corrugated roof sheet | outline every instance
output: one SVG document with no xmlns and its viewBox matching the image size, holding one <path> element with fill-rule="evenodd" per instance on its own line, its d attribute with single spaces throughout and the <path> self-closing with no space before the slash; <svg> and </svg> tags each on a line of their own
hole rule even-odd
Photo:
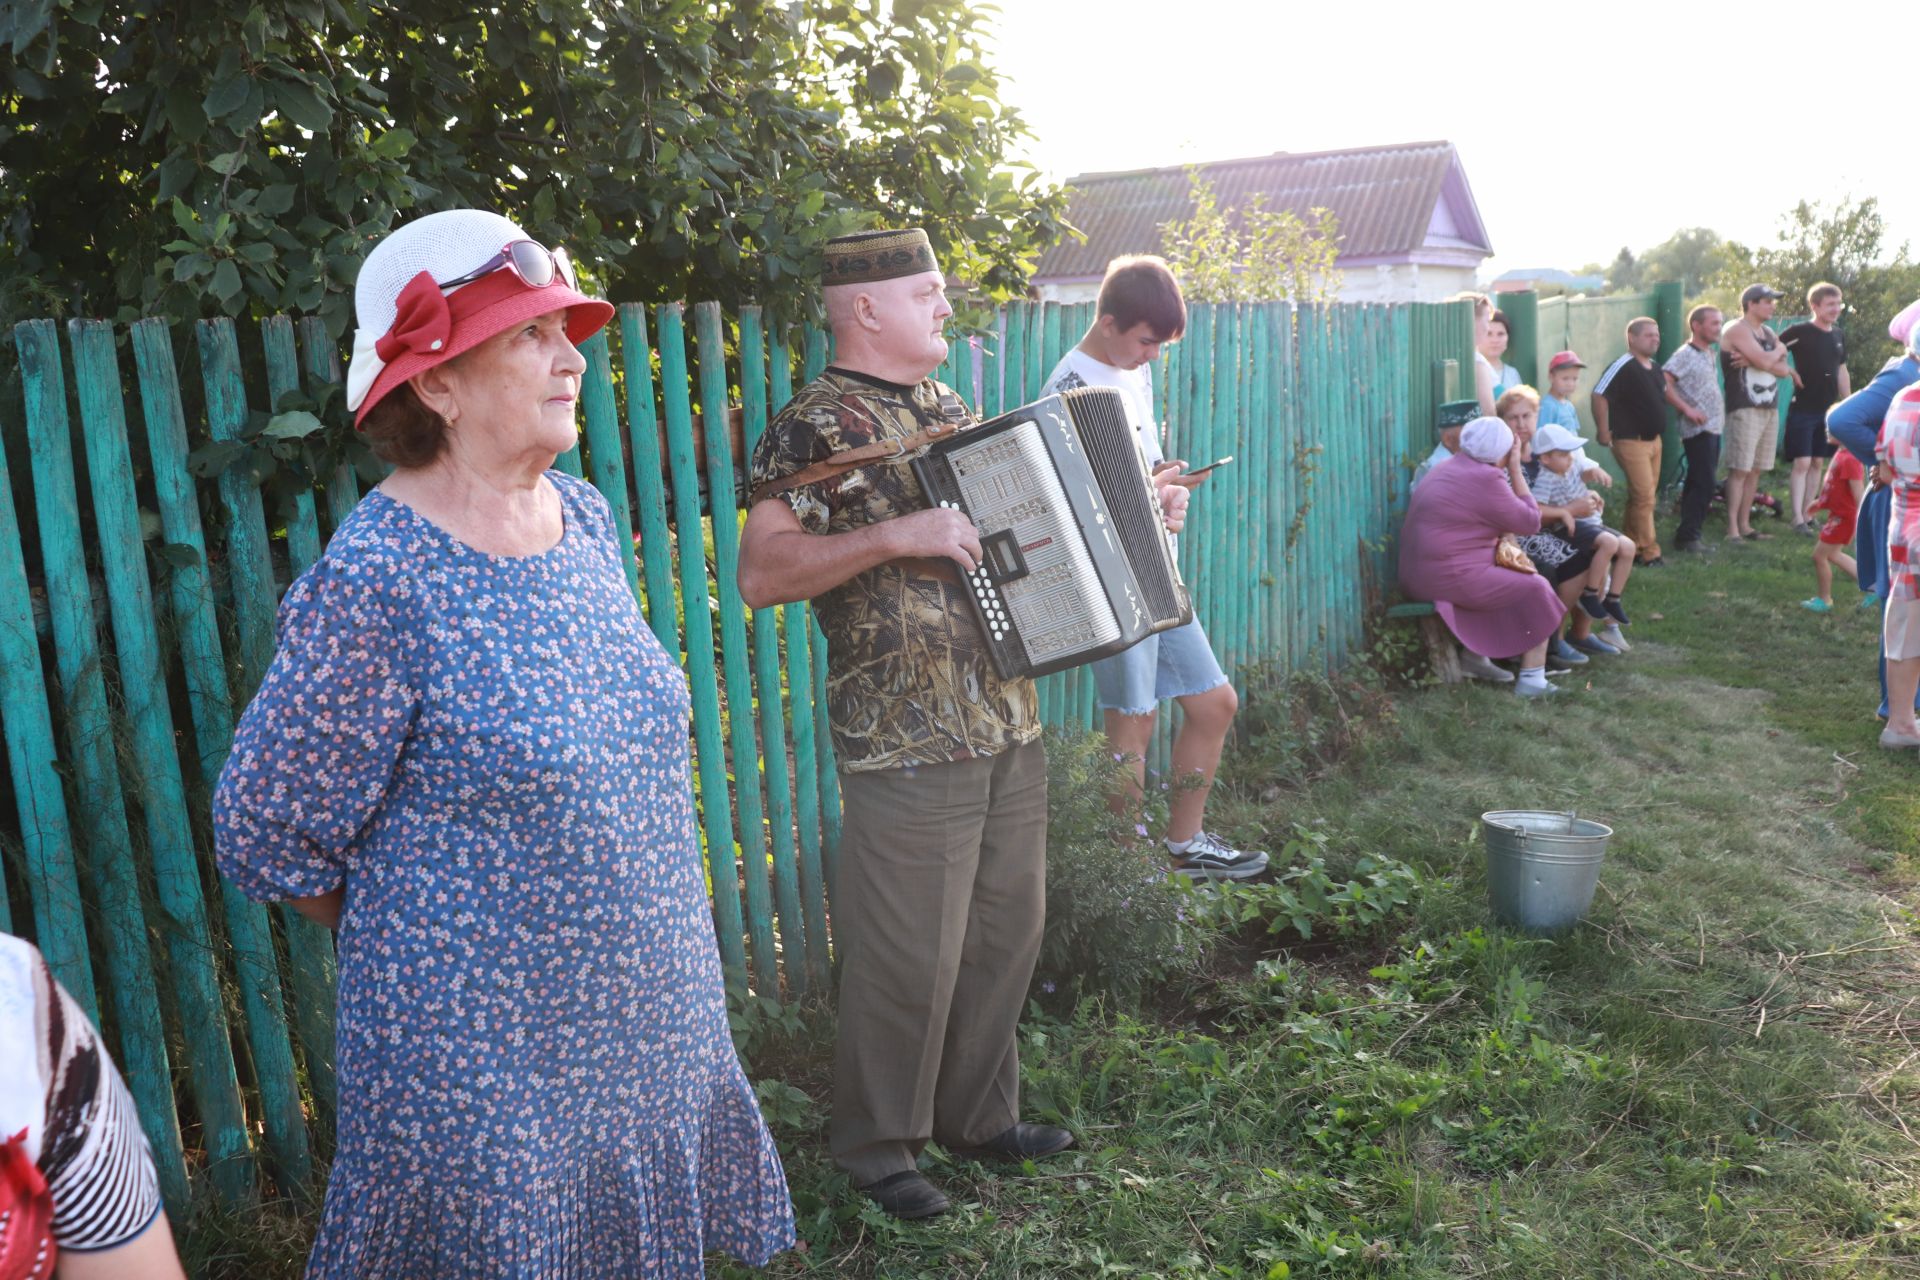
<svg viewBox="0 0 1920 1280">
<path fill-rule="evenodd" d="M 1200 165 L 1223 207 L 1236 210 L 1260 192 L 1266 195 L 1265 208 L 1304 212 L 1315 207 L 1329 208 L 1338 218 L 1341 256 L 1358 257 L 1411 252 L 1425 241 L 1431 217 L 1457 156 L 1452 143 L 1437 141 L 1311 153 L 1283 153 Z M 1038 279 L 1100 276 L 1111 258 L 1122 254 L 1160 251 L 1163 224 L 1189 216 L 1191 204 L 1187 165 L 1166 168 L 1083 175 L 1072 179 L 1068 221 L 1085 233 L 1087 240 L 1058 242 L 1043 254 L 1035 274 Z"/>
</svg>

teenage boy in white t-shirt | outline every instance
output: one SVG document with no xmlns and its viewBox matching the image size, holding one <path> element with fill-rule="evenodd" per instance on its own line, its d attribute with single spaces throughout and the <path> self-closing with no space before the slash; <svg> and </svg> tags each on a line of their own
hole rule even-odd
<svg viewBox="0 0 1920 1280">
<path fill-rule="evenodd" d="M 1144 761 L 1159 701 L 1171 698 L 1180 702 L 1184 720 L 1173 745 L 1173 783 L 1165 844 L 1179 874 L 1202 879 L 1245 879 L 1260 874 L 1269 864 L 1266 852 L 1237 850 L 1203 829 L 1204 810 L 1224 743 L 1237 709 L 1237 695 L 1223 673 L 1197 617 L 1187 625 L 1151 636 L 1129 649 L 1092 664 L 1108 739 L 1130 766 L 1134 787 L 1111 798 L 1116 813 L 1136 807 L 1144 784 Z M 1150 467 L 1184 470 L 1184 463 L 1165 463 L 1155 416 L 1151 368 L 1163 345 L 1183 334 L 1187 315 L 1180 289 L 1163 258 L 1133 255 L 1110 263 L 1101 287 L 1095 320 L 1078 345 L 1061 359 L 1047 379 L 1049 393 L 1084 386 L 1112 387 L 1123 393 L 1132 425 Z M 1205 482 L 1204 475 L 1179 479 L 1190 490 Z"/>
</svg>

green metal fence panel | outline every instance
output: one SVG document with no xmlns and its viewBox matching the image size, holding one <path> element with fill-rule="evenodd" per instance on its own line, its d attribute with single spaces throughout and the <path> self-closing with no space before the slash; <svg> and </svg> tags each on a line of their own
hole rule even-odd
<svg viewBox="0 0 1920 1280">
<path fill-rule="evenodd" d="M 686 668 L 692 697 L 698 795 L 719 947 L 726 966 L 744 978 L 747 968 L 739 883 L 712 636 L 711 595 L 705 560 L 700 479 L 696 458 L 682 305 L 674 302 L 657 309 L 655 326 L 677 535 L 678 583 L 685 616 Z M 724 430 L 725 412 L 719 415 Z"/>
<path fill-rule="evenodd" d="M 132 341 L 141 394 L 151 468 L 164 538 L 174 553 L 169 559 L 168 608 L 180 658 L 200 784 L 210 794 L 230 750 L 234 721 L 198 503 L 187 468 L 187 439 L 169 333 L 163 322 L 148 319 L 133 326 Z M 269 1147 L 285 1183 L 300 1186 L 312 1173 L 308 1135 L 267 908 L 246 898 L 232 882 L 220 876 L 222 910 Z"/>
<path fill-rule="evenodd" d="M 54 322 L 38 320 L 19 324 L 14 330 L 25 402 L 34 499 L 67 742 L 107 954 L 123 1063 L 159 1170 L 163 1193 L 171 1207 L 185 1209 L 188 1189 L 161 1010 L 116 759 L 74 483 L 65 381 Z M 223 1161 L 236 1199 L 247 1190 L 233 1174 L 246 1171 L 243 1160 Z M 220 1134 L 217 1153 L 231 1155 L 232 1134 Z"/>
</svg>

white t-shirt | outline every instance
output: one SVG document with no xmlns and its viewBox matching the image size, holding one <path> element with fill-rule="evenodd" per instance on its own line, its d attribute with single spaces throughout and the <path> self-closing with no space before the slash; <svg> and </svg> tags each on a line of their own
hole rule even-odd
<svg viewBox="0 0 1920 1280">
<path fill-rule="evenodd" d="M 1154 395 L 1150 363 L 1133 370 L 1123 370 L 1100 361 L 1075 347 L 1061 358 L 1047 378 L 1046 393 L 1053 394 L 1083 386 L 1109 387 L 1122 392 L 1129 418 L 1150 468 L 1165 458 L 1154 413 Z"/>
</svg>

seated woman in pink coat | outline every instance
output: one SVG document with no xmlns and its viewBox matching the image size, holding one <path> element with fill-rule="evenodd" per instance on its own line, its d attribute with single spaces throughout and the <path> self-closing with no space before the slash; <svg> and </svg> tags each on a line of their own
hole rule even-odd
<svg viewBox="0 0 1920 1280">
<path fill-rule="evenodd" d="M 1409 597 L 1433 601 L 1440 616 L 1466 649 L 1494 658 L 1520 657 L 1516 694 L 1531 698 L 1560 692 L 1545 679 L 1545 650 L 1566 610 L 1549 582 L 1538 574 L 1518 572 L 1495 564 L 1495 544 L 1504 533 L 1525 536 L 1539 531 L 1542 517 L 1525 481 L 1514 432 L 1498 418 L 1481 417 L 1463 428 L 1459 453 L 1435 467 L 1412 496 L 1401 534 L 1399 581 Z"/>
</svg>

